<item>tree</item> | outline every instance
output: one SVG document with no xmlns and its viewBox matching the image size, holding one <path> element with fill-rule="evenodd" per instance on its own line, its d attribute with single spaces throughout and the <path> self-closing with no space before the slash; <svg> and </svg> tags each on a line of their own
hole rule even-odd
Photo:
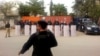
<svg viewBox="0 0 100 56">
<path fill-rule="evenodd" d="M 7 19 L 7 16 L 11 13 L 11 9 L 16 6 L 15 5 L 15 4 L 11 2 L 6 2 L 1 4 L 0 5 L 0 11 L 4 16 L 5 19 Z"/>
<path fill-rule="evenodd" d="M 19 6 L 19 14 L 21 17 L 24 16 L 29 16 L 31 11 L 30 8 L 30 7 L 31 6 L 27 5 L 21 3 Z"/>
<path fill-rule="evenodd" d="M 44 13 L 44 6 L 43 1 L 34 0 L 30 0 L 30 2 L 28 2 L 29 6 L 30 6 L 31 12 L 34 16 L 37 16 L 38 14 L 43 15 Z"/>
<path fill-rule="evenodd" d="M 75 16 L 75 14 L 73 13 L 68 14 L 74 18 Z"/>
<path fill-rule="evenodd" d="M 86 11 L 85 13 L 84 2 L 80 0 L 78 2 L 77 1 L 73 7 L 74 12 L 77 16 L 81 16 L 85 15 Z"/>
<path fill-rule="evenodd" d="M 53 5 L 53 7 L 54 15 L 59 16 L 66 16 L 67 14 L 67 10 L 65 6 L 63 5 L 65 4 L 57 4 Z"/>
<path fill-rule="evenodd" d="M 73 6 L 74 12 L 76 15 L 81 16 L 86 16 L 84 15 L 89 14 L 87 15 L 91 17 L 95 19 L 92 20 L 98 20 L 95 18 L 99 18 L 100 14 L 100 6 L 96 4 L 96 0 L 85 0 L 81 3 L 77 3 Z"/>
<path fill-rule="evenodd" d="M 46 13 L 44 11 L 44 2 L 43 1 L 33 0 L 28 0 L 30 1 L 24 4 L 23 3 L 19 4 L 19 12 L 20 16 L 28 16 L 32 15 L 37 16 L 38 14 L 42 15 L 46 15 Z"/>
</svg>

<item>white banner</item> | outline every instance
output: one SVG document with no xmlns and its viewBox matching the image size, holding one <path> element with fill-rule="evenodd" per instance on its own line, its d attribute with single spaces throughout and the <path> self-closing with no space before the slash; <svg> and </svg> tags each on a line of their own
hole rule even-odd
<svg viewBox="0 0 100 56">
<path fill-rule="evenodd" d="M 29 35 L 30 35 L 30 26 L 29 25 L 25 25 L 25 27 L 24 31 L 26 36 Z"/>
<path fill-rule="evenodd" d="M 15 35 L 20 36 L 20 32 L 21 30 L 20 25 L 15 25 Z"/>
<path fill-rule="evenodd" d="M 71 36 L 76 36 L 77 32 L 76 31 L 76 25 L 71 25 Z"/>
<path fill-rule="evenodd" d="M 48 25 L 48 30 L 49 30 L 53 33 L 54 33 L 53 29 L 53 25 Z"/>
<path fill-rule="evenodd" d="M 70 36 L 69 29 L 69 25 L 64 25 L 64 30 L 63 28 L 64 32 L 64 35 L 63 33 L 64 37 L 69 37 Z"/>
<path fill-rule="evenodd" d="M 55 36 L 61 36 L 60 31 L 60 25 L 55 25 Z"/>
<path fill-rule="evenodd" d="M 31 28 L 31 34 L 34 34 L 36 31 L 36 25 L 32 25 Z"/>
</svg>

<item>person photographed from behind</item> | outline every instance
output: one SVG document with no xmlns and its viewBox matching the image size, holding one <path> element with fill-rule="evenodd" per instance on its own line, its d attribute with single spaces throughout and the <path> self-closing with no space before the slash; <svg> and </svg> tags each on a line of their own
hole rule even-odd
<svg viewBox="0 0 100 56">
<path fill-rule="evenodd" d="M 34 50 L 32 54 L 32 56 L 53 56 L 52 51 L 51 53 L 51 48 L 54 47 L 58 46 L 57 45 L 57 42 L 55 37 L 53 33 L 51 31 L 47 30 L 47 24 L 48 26 L 47 22 L 46 22 L 42 20 L 41 20 L 37 22 L 37 29 L 38 31 L 32 35 L 31 36 L 27 42 L 25 43 L 22 49 L 19 53 L 20 54 L 18 55 L 23 54 L 32 46 L 33 46 Z"/>
<path fill-rule="evenodd" d="M 5 26 L 6 30 L 6 36 L 4 37 L 8 38 L 6 37 L 11 37 L 10 34 L 10 23 L 8 21 Z"/>
<path fill-rule="evenodd" d="M 20 22 L 21 34 L 24 34 L 24 30 L 25 24 L 22 20 Z"/>
<path fill-rule="evenodd" d="M 60 27 L 60 24 L 59 19 L 56 19 L 53 24 L 53 30 L 55 33 L 55 27 L 56 25 Z"/>
<path fill-rule="evenodd" d="M 32 21 L 29 21 L 28 23 L 30 31 L 30 35 L 31 35 L 31 31 Z"/>
<path fill-rule="evenodd" d="M 63 32 L 64 26 L 64 22 L 62 21 L 61 20 L 60 25 L 61 36 L 63 36 L 64 30 Z"/>
<path fill-rule="evenodd" d="M 49 19 L 47 23 L 49 24 L 47 25 L 52 25 L 52 23 L 50 19 Z"/>
<path fill-rule="evenodd" d="M 54 21 L 54 25 L 60 25 L 59 19 L 57 19 Z"/>
</svg>

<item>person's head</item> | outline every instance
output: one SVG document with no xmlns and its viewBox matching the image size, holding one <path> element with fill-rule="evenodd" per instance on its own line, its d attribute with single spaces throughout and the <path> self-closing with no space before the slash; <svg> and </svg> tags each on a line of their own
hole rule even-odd
<svg viewBox="0 0 100 56">
<path fill-rule="evenodd" d="M 45 21 L 41 20 L 37 22 L 37 30 L 39 31 L 48 29 L 47 28 L 48 23 Z"/>
</svg>

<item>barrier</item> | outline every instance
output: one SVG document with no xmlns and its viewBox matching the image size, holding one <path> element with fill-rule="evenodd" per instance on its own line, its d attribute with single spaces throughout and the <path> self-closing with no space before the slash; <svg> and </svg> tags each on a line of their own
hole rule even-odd
<svg viewBox="0 0 100 56">
<path fill-rule="evenodd" d="M 53 33 L 54 33 L 53 29 L 53 25 L 48 25 L 48 30 L 49 30 Z"/>
<path fill-rule="evenodd" d="M 35 33 L 36 31 L 36 25 L 32 25 L 31 28 L 31 34 Z"/>
<path fill-rule="evenodd" d="M 64 34 L 63 33 L 64 37 L 69 37 L 70 35 L 69 29 L 69 25 L 64 25 L 64 30 L 63 28 Z"/>
<path fill-rule="evenodd" d="M 21 30 L 20 25 L 15 25 L 15 35 L 20 36 L 20 32 Z"/>
<path fill-rule="evenodd" d="M 25 25 L 25 30 L 24 28 L 25 35 L 30 35 L 30 26 L 29 25 Z"/>
<path fill-rule="evenodd" d="M 71 36 L 76 36 L 77 32 L 76 31 L 76 25 L 71 25 Z"/>
<path fill-rule="evenodd" d="M 69 37 L 70 35 L 72 36 L 76 36 L 77 34 L 76 29 L 76 25 L 71 25 L 71 27 L 68 26 L 70 25 L 64 25 L 63 28 L 63 30 L 62 28 L 63 32 L 63 36 L 65 37 Z M 56 35 L 54 36 L 61 36 L 62 31 L 61 31 L 60 30 L 60 26 L 59 25 L 55 25 L 54 29 L 53 31 L 53 26 L 52 25 L 48 25 L 48 29 Z M 21 32 L 21 30 L 20 25 L 15 25 L 15 35 L 20 36 Z M 25 35 L 30 35 L 30 26 L 29 25 L 25 25 L 25 27 L 24 31 Z M 36 31 L 36 25 L 32 25 L 31 28 L 31 34 L 35 33 Z M 69 29 L 71 29 L 71 31 L 69 33 Z M 71 32 L 71 34 L 70 33 Z"/>
<path fill-rule="evenodd" d="M 60 25 L 55 25 L 55 36 L 61 36 L 60 31 Z"/>
<path fill-rule="evenodd" d="M 61 25 L 60 28 L 60 33 L 62 37 L 64 33 L 64 32 L 63 28 L 64 30 L 64 25 Z"/>
</svg>

